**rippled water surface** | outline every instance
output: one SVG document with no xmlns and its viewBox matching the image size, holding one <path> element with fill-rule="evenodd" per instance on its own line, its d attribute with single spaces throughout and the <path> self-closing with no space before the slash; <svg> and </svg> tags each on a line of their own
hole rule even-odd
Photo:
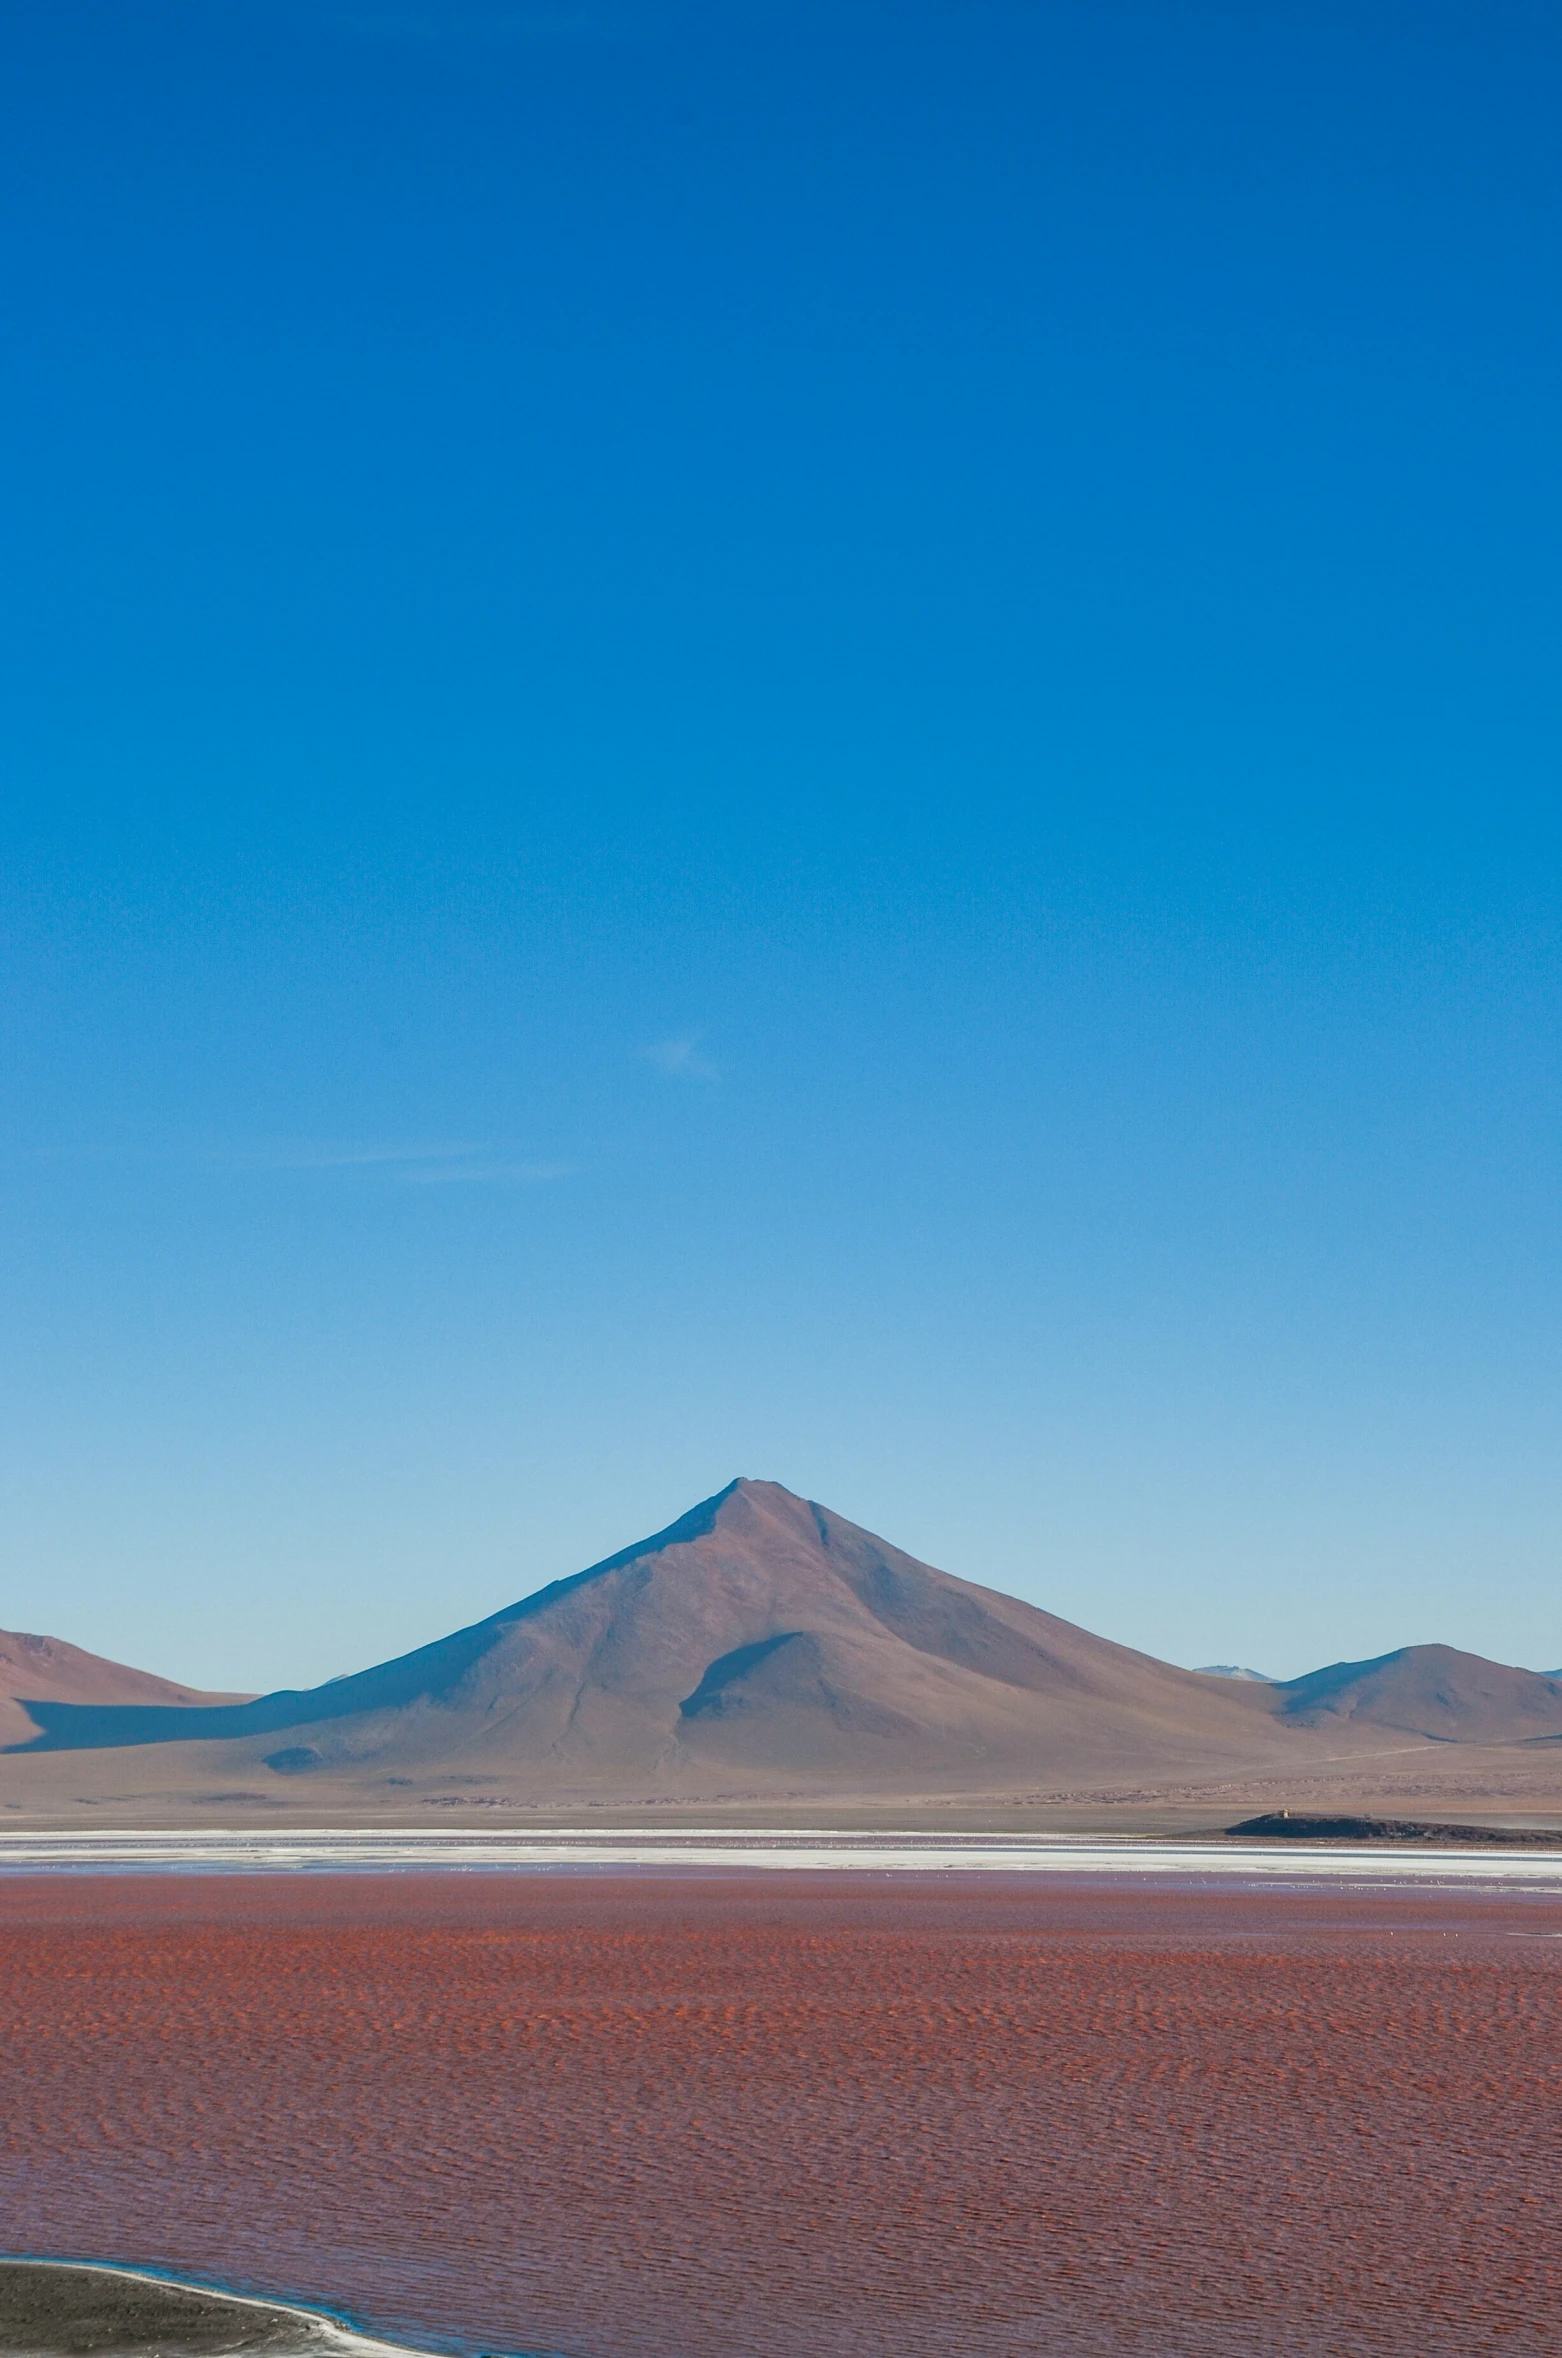
<svg viewBox="0 0 1562 2358">
<path fill-rule="evenodd" d="M 1052 1877 L 231 1875 L 10 1877 L 0 1887 L 0 2245 L 156 2264 L 344 2308 L 393 2340 L 470 2351 L 551 2350 L 591 2358 L 1073 2358 L 1369 2358 L 1562 2355 L 1562 1939 L 1556 1898 L 1518 1891 L 1204 1890 Z"/>
</svg>

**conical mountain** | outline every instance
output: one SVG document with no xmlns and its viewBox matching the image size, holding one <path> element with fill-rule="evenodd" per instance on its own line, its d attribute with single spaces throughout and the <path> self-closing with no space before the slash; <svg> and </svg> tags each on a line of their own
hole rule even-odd
<svg viewBox="0 0 1562 2358">
<path fill-rule="evenodd" d="M 893 1789 L 935 1783 L 968 1788 L 1006 1781 L 1247 1767 L 1273 1757 L 1284 1744 L 1264 1688 L 1224 1685 L 1109 1642 L 1039 1609 L 936 1570 L 777 1483 L 739 1480 L 653 1537 L 418 1652 L 317 1689 L 209 1711 L 36 1705 L 41 1750 L 218 1739 L 227 1758 L 283 1772 L 500 1775 L 517 1793 L 707 1791 L 730 1778 L 748 1789 Z"/>
</svg>

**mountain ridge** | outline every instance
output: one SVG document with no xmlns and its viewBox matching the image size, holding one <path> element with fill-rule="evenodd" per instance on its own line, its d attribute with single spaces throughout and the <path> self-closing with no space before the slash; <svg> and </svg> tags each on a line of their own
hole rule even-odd
<svg viewBox="0 0 1562 2358">
<path fill-rule="evenodd" d="M 16 1749 L 18 1737 L 25 1745 L 37 1732 L 24 1697 L 43 1703 L 148 1705 L 182 1715 L 190 1710 L 249 1699 L 220 1696 L 102 1657 L 56 1637 L 33 1633 L 0 1630 L 0 1750 Z"/>
<path fill-rule="evenodd" d="M 826 1507 L 775 1484 L 738 1478 L 655 1533 L 427 1645 L 316 1687 L 242 1699 L 193 1699 L 183 1690 L 113 1699 L 66 1694 L 31 1698 L 28 1734 L 11 1754 L 201 1746 L 202 1757 L 275 1778 L 494 1776 L 538 1797 L 640 1790 L 650 1780 L 691 1791 L 729 1775 L 822 1792 L 865 1785 L 892 1790 L 1253 1772 L 1379 1747 L 1387 1731 L 1414 1733 L 1428 1742 L 1549 1740 L 1562 1735 L 1562 1683 L 1445 1648 L 1414 1648 L 1276 1683 L 1177 1668 L 1016 1599 L 929 1567 Z"/>
<path fill-rule="evenodd" d="M 1435 1643 L 1397 1649 L 1362 1662 L 1339 1662 L 1274 1687 L 1286 1717 L 1318 1725 L 1327 1720 L 1371 1724 L 1444 1741 L 1519 1741 L 1562 1732 L 1562 1678 L 1510 1666 Z"/>
<path fill-rule="evenodd" d="M 1027 1605 L 937 1571 L 780 1485 L 738 1479 L 652 1535 L 418 1650 L 311 1690 L 287 1690 L 210 1711 L 41 1701 L 32 1753 L 213 1739 L 226 1744 L 299 1731 L 320 1767 L 398 1749 L 423 1757 L 458 1738 L 492 1752 L 500 1723 L 512 1726 L 505 1752 L 524 1759 L 664 1767 L 669 1753 L 730 1752 L 735 1732 L 773 1767 L 843 1766 L 892 1738 L 932 1767 L 1028 1753 L 1026 1696 L 1039 1696 L 1104 1763 L 1114 1750 L 1085 1724 L 1098 1706 L 1160 1722 L 1155 1751 L 1189 1749 L 1174 1724 L 1196 1694 L 1207 1711 L 1208 1683 Z M 1233 1696 L 1215 1711 L 1217 1749 L 1221 1726 L 1249 1735 L 1250 1717 Z"/>
</svg>

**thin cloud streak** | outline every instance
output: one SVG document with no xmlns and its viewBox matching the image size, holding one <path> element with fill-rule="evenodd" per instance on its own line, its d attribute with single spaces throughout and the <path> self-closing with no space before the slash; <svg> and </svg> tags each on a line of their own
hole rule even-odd
<svg viewBox="0 0 1562 2358">
<path fill-rule="evenodd" d="M 222 1177 L 381 1174 L 398 1184 L 469 1183 L 545 1184 L 574 1175 L 578 1166 L 565 1160 L 543 1160 L 524 1156 L 518 1149 L 490 1141 L 389 1142 L 282 1139 L 219 1145 L 198 1142 L 157 1146 L 113 1145 L 79 1149 L 36 1147 L 0 1154 L 0 1168 L 30 1164 L 107 1165 L 204 1172 Z"/>
<path fill-rule="evenodd" d="M 222 1157 L 227 1169 L 287 1173 L 380 1172 L 404 1185 L 464 1184 L 542 1184 L 571 1175 L 573 1166 L 565 1162 L 530 1159 L 492 1141 L 423 1143 L 285 1142 L 253 1154 Z"/>
<path fill-rule="evenodd" d="M 700 1044 L 703 1036 L 699 1031 L 647 1045 L 641 1052 L 644 1059 L 669 1078 L 713 1082 L 721 1079 L 721 1067 L 703 1051 Z"/>
<path fill-rule="evenodd" d="M 346 1170 L 361 1168 L 458 1164 L 469 1158 L 495 1151 L 485 1143 L 447 1142 L 413 1144 L 399 1143 L 282 1140 L 211 1152 L 195 1158 L 211 1166 L 237 1171 L 300 1172 Z"/>
<path fill-rule="evenodd" d="M 505 1183 L 529 1185 L 546 1184 L 572 1175 L 576 1166 L 566 1163 L 516 1163 L 496 1161 L 464 1164 L 458 1163 L 407 1170 L 404 1174 L 407 1183 L 420 1185 L 460 1183 Z"/>
</svg>

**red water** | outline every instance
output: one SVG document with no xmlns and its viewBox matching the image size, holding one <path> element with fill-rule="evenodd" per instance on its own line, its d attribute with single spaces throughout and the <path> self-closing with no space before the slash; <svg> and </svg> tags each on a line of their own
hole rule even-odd
<svg viewBox="0 0 1562 2358">
<path fill-rule="evenodd" d="M 158 2264 L 343 2307 L 384 2332 L 433 2346 L 619 2358 L 1094 2358 L 1371 2358 L 1546 2358 L 1562 2347 L 1562 1914 L 1546 1900 L 1207 1893 L 970 1878 L 873 1880 L 774 1874 L 721 1881 L 503 1876 L 12 1880 L 0 1887 L 0 2246 Z"/>
</svg>

